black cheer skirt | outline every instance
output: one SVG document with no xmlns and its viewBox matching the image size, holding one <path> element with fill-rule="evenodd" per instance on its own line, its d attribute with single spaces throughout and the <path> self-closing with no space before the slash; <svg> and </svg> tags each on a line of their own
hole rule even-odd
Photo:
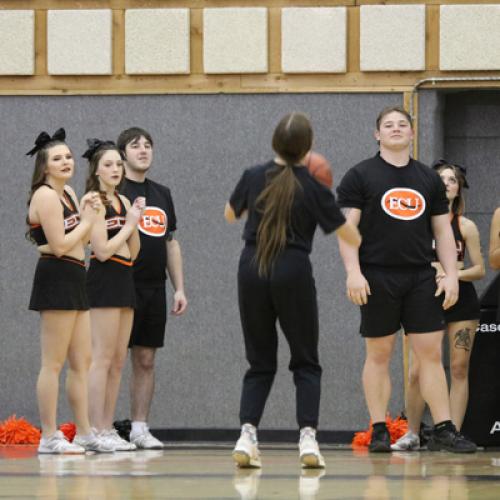
<svg viewBox="0 0 500 500">
<path fill-rule="evenodd" d="M 127 307 L 134 308 L 136 304 L 135 287 L 133 273 L 133 264 L 131 260 L 120 256 L 115 255 L 103 262 L 92 256 L 87 274 L 86 286 L 90 308 L 119 307 Z"/>
<path fill-rule="evenodd" d="M 454 322 L 463 321 L 476 320 L 480 318 L 480 306 L 476 290 L 472 282 L 459 281 L 459 296 L 457 301 L 454 306 L 444 311 L 445 320 L 447 324 Z"/>
<path fill-rule="evenodd" d="M 89 306 L 85 286 L 86 273 L 84 261 L 79 260 L 68 256 L 57 257 L 51 254 L 42 254 L 38 262 L 35 272 L 29 307 L 30 310 L 40 311 L 47 310 L 88 310 Z"/>
</svg>

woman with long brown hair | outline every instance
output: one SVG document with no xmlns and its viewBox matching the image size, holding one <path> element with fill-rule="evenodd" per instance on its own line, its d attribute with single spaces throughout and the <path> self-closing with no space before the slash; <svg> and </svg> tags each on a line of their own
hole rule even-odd
<svg viewBox="0 0 500 500">
<path fill-rule="evenodd" d="M 300 431 L 299 446 L 301 464 L 307 467 L 325 467 L 315 436 L 319 413 L 321 369 L 318 358 L 318 316 L 315 285 L 309 255 L 315 230 L 318 224 L 325 233 L 337 231 L 337 235 L 348 243 L 359 247 L 360 237 L 356 228 L 346 223 L 331 192 L 310 175 L 303 162 L 312 145 L 313 131 L 305 114 L 293 113 L 283 117 L 274 131 L 272 145 L 277 157 L 273 160 L 246 170 L 237 185 L 225 209 L 226 220 L 232 222 L 247 212 L 247 219 L 243 235 L 245 246 L 240 257 L 238 277 L 239 306 L 247 359 L 251 367 L 244 376 L 240 410 L 241 435 L 233 451 L 233 458 L 240 467 L 257 467 L 261 465 L 257 444 L 257 429 L 276 373 L 278 340 L 276 326 L 278 320 L 292 353 L 289 368 L 293 373 L 296 390 L 297 420 Z"/>
<path fill-rule="evenodd" d="M 137 227 L 144 205 L 144 198 L 137 198 L 132 206 L 127 198 L 118 192 L 124 177 L 124 162 L 118 147 L 112 142 L 89 138 L 87 151 L 82 155 L 89 160 L 89 173 L 87 179 L 86 192 L 96 191 L 100 193 L 104 203 L 99 218 L 91 230 L 90 241 L 92 251 L 87 277 L 87 291 L 89 299 L 92 339 L 92 361 L 89 373 L 89 407 L 90 421 L 95 433 L 115 451 L 126 451 L 135 450 L 136 446 L 120 437 L 113 426 L 113 419 L 120 386 L 122 370 L 126 360 L 136 301 L 133 273 L 133 263 L 139 253 L 140 245 Z"/>
<path fill-rule="evenodd" d="M 468 375 L 470 358 L 476 331 L 480 316 L 480 307 L 478 297 L 473 282 L 482 279 L 486 273 L 480 246 L 479 232 L 475 223 L 463 215 L 465 204 L 463 190 L 469 187 L 466 178 L 466 168 L 445 160 L 439 160 L 433 164 L 433 168 L 437 171 L 446 187 L 446 194 L 449 204 L 449 211 L 457 252 L 457 264 L 459 283 L 459 296 L 456 304 L 444 311 L 450 356 L 450 405 L 451 419 L 457 430 L 461 428 L 465 414 L 468 400 Z M 420 393 L 419 378 L 419 365 L 416 356 L 412 356 L 410 370 L 406 409 L 408 419 L 409 431 L 390 447 L 394 450 L 400 451 L 420 449 L 419 431 L 425 403 Z M 432 265 L 436 270 L 436 281 L 441 280 L 445 274 L 436 256 Z M 466 267 L 464 262 L 467 251 L 471 265 Z"/>
<path fill-rule="evenodd" d="M 34 148 L 27 153 L 30 157 L 36 154 L 35 166 L 28 203 L 29 238 L 37 245 L 40 256 L 35 273 L 29 308 L 40 312 L 41 322 L 41 367 L 37 383 L 37 393 L 42 432 L 38 453 L 83 453 L 87 450 L 98 451 L 110 451 L 91 430 L 88 418 L 87 377 L 90 362 L 91 346 L 88 304 L 85 288 L 85 276 L 84 249 L 90 232 L 97 219 L 101 203 L 96 192 L 90 192 L 83 197 L 79 206 L 74 191 L 67 184 L 74 172 L 74 161 L 71 151 L 65 142 L 65 130 L 59 129 L 52 137 L 44 131 L 36 139 Z M 56 427 L 59 375 L 67 359 L 68 365 L 66 384 L 67 396 L 73 411 L 78 433 L 71 444 Z"/>
</svg>

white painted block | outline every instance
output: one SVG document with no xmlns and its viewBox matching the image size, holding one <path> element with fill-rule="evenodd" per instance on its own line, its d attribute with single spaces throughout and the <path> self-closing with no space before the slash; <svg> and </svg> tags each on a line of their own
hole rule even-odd
<svg viewBox="0 0 500 500">
<path fill-rule="evenodd" d="M 204 44 L 203 48 L 205 73 L 264 73 L 268 71 L 268 14 L 266 8 L 208 8 L 203 10 L 204 22 Z"/>
<path fill-rule="evenodd" d="M 30 10 L 0 10 L 0 75 L 30 75 L 34 74 L 35 62 L 34 36 L 34 11 Z"/>
<path fill-rule="evenodd" d="M 282 70 L 286 73 L 342 73 L 346 71 L 346 26 L 347 16 L 345 7 L 333 8 L 282 8 Z"/>
</svg>

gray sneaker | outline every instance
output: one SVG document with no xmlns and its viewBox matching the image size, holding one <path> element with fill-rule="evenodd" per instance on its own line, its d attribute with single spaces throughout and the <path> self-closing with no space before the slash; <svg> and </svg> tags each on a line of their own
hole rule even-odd
<svg viewBox="0 0 500 500">
<path fill-rule="evenodd" d="M 163 449 L 164 447 L 163 443 L 152 435 L 147 426 L 142 432 L 138 432 L 134 433 L 133 430 L 130 434 L 130 443 L 136 446 L 137 449 L 144 449 L 148 450 L 155 449 Z"/>
<path fill-rule="evenodd" d="M 41 437 L 38 449 L 38 454 L 85 454 L 85 448 L 81 446 L 77 443 L 72 443 L 67 440 L 61 430 L 57 430 L 52 436 L 45 438 Z"/>
<path fill-rule="evenodd" d="M 400 438 L 393 444 L 391 446 L 391 450 L 396 451 L 415 451 L 420 449 L 420 440 L 419 435 L 410 430 Z"/>
<path fill-rule="evenodd" d="M 114 442 L 110 439 L 101 436 L 93 432 L 87 435 L 75 435 L 73 442 L 81 446 L 87 451 L 91 451 L 101 453 L 111 453 L 115 451 Z"/>
</svg>

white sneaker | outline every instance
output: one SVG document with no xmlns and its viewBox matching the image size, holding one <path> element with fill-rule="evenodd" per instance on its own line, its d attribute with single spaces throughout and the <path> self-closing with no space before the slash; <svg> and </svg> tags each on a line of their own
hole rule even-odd
<svg viewBox="0 0 500 500">
<path fill-rule="evenodd" d="M 100 433 L 100 436 L 106 437 L 109 441 L 113 443 L 114 451 L 134 451 L 138 448 L 136 445 L 124 439 L 118 434 L 117 430 L 113 428 L 114 429 L 105 430 Z"/>
<path fill-rule="evenodd" d="M 136 449 L 144 449 L 148 450 L 155 449 L 163 449 L 164 447 L 163 443 L 152 435 L 147 426 L 140 432 L 135 432 L 131 431 L 130 436 L 130 442 L 136 446 Z"/>
<path fill-rule="evenodd" d="M 238 440 L 232 453 L 232 457 L 238 466 L 244 468 L 261 468 L 261 463 L 257 440 L 256 429 L 252 424 L 243 424 L 240 437 Z"/>
<path fill-rule="evenodd" d="M 39 444 L 38 451 L 39 454 L 85 454 L 85 449 L 77 443 L 70 443 L 65 437 L 62 431 L 58 430 L 51 436 L 47 438 L 42 437 Z"/>
<path fill-rule="evenodd" d="M 74 438 L 73 442 L 81 446 L 87 451 L 92 451 L 102 453 L 111 453 L 115 450 L 114 446 L 114 442 L 106 436 L 103 436 L 102 433 L 97 433 L 93 430 L 90 434 L 84 435 L 76 434 Z"/>
<path fill-rule="evenodd" d="M 299 453 L 301 463 L 303 468 L 325 468 L 325 462 L 319 450 L 319 446 L 316 439 L 316 431 L 311 427 L 305 427 L 300 430 Z"/>
<path fill-rule="evenodd" d="M 393 444 L 391 446 L 391 450 L 398 451 L 412 451 L 420 449 L 420 438 L 417 434 L 410 430 L 400 438 Z"/>
</svg>

